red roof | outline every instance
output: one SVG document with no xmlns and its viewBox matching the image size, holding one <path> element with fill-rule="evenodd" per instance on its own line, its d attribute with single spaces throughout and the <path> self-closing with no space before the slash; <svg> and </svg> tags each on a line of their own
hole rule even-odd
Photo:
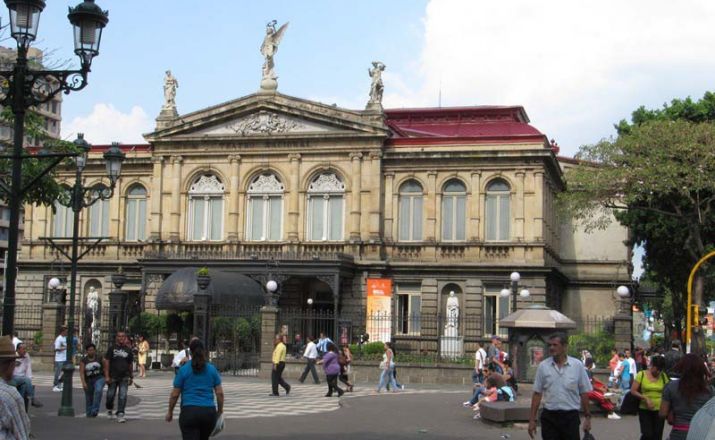
<svg viewBox="0 0 715 440">
<path fill-rule="evenodd" d="M 530 125 L 524 108 L 520 106 L 480 106 L 476 107 L 428 108 L 406 109 L 385 109 L 386 123 L 391 130 L 391 139 L 387 142 L 394 145 L 424 143 L 466 143 L 494 141 L 504 142 L 545 141 L 546 136 Z"/>
</svg>

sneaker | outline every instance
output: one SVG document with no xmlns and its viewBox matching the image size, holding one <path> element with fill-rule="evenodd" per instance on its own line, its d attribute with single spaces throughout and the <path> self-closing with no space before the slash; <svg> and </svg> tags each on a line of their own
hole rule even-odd
<svg viewBox="0 0 715 440">
<path fill-rule="evenodd" d="M 53 392 L 60 392 L 63 390 L 58 386 L 54 386 L 52 389 Z"/>
<path fill-rule="evenodd" d="M 291 388 L 289 385 L 285 391 L 285 395 L 288 396 L 290 392 Z"/>
<path fill-rule="evenodd" d="M 405 388 L 404 384 L 403 386 L 402 384 L 400 387 L 401 390 L 404 390 Z"/>
<path fill-rule="evenodd" d="M 31 400 L 31 404 L 33 407 L 40 408 L 44 406 L 38 399 L 34 398 Z"/>
<path fill-rule="evenodd" d="M 474 414 L 473 419 L 476 420 L 481 419 L 481 416 L 479 412 L 478 412 Z"/>
<path fill-rule="evenodd" d="M 125 415 L 123 414 L 117 414 L 117 422 L 120 423 L 125 423 L 126 421 Z"/>
<path fill-rule="evenodd" d="M 111 419 L 115 419 L 115 416 L 112 410 L 108 410 L 107 413 L 108 418 Z"/>
<path fill-rule="evenodd" d="M 471 407 L 472 405 L 470 401 L 466 401 L 462 403 L 463 407 L 468 408 L 466 407 Z"/>
<path fill-rule="evenodd" d="M 620 416 L 615 413 L 611 413 L 609 414 L 608 414 L 607 418 L 613 420 L 620 420 L 621 418 L 621 416 Z"/>
</svg>

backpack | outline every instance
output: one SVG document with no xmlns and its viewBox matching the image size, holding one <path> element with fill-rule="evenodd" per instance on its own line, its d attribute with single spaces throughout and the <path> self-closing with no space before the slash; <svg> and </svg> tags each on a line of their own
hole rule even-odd
<svg viewBox="0 0 715 440">
<path fill-rule="evenodd" d="M 515 399 L 514 392 L 511 387 L 507 386 L 503 386 L 497 390 L 497 401 L 504 401 L 511 402 L 515 401 Z"/>
</svg>

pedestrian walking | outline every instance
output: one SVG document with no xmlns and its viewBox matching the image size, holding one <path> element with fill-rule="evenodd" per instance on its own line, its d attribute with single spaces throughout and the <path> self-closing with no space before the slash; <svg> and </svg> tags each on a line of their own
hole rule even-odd
<svg viewBox="0 0 715 440">
<path fill-rule="evenodd" d="M 324 332 L 320 332 L 319 334 L 319 338 L 317 343 L 316 346 L 318 352 L 318 356 L 321 357 L 327 352 L 327 347 L 328 343 L 332 343 L 333 342 L 330 338 L 326 336 Z"/>
<path fill-rule="evenodd" d="M 285 336 L 281 335 L 277 335 L 274 342 L 274 349 L 272 359 L 272 391 L 271 396 L 279 397 L 279 385 L 284 388 L 286 397 L 290 392 L 291 386 L 282 378 L 282 374 L 285 368 L 286 353 L 287 349 L 284 340 Z"/>
<path fill-rule="evenodd" d="M 631 379 L 632 375 L 631 366 L 630 362 L 626 358 L 624 352 L 618 352 L 619 361 L 619 365 L 617 371 L 616 376 L 620 385 L 621 392 L 623 397 L 627 391 L 631 389 Z"/>
<path fill-rule="evenodd" d="M 139 335 L 138 340 L 139 338 L 138 348 L 138 353 L 139 377 L 143 378 L 146 377 L 146 371 L 147 355 L 150 350 L 150 346 L 149 342 L 145 339 L 144 335 Z"/>
<path fill-rule="evenodd" d="M 114 344 L 109 347 L 103 361 L 105 380 L 108 386 L 106 401 L 106 408 L 110 419 L 116 418 L 117 422 L 122 423 L 126 423 L 125 410 L 129 385 L 133 384 L 133 353 L 126 333 L 119 331 L 116 335 Z M 116 413 L 113 412 L 114 408 L 114 401 L 118 391 L 118 405 Z"/>
<path fill-rule="evenodd" d="M 609 370 L 610 374 L 608 384 L 608 388 L 615 388 L 617 381 L 617 375 L 616 377 L 619 365 L 619 361 L 618 352 L 615 348 L 611 350 L 611 357 L 609 361 Z"/>
<path fill-rule="evenodd" d="M 475 368 L 472 374 L 472 380 L 473 384 L 483 383 L 485 378 L 483 372 L 487 367 L 487 351 L 483 348 L 484 344 L 481 342 L 477 342 L 478 348 L 475 353 Z"/>
<path fill-rule="evenodd" d="M 676 339 L 672 341 L 670 350 L 664 354 L 665 360 L 665 371 L 669 376 L 672 379 L 679 377 L 677 372 L 673 370 L 674 368 L 682 358 L 684 355 L 681 349 L 681 342 Z"/>
<path fill-rule="evenodd" d="M 67 326 L 62 326 L 59 333 L 54 342 L 54 353 L 55 351 L 54 368 L 53 392 L 58 392 L 62 391 L 62 368 L 66 360 L 67 352 L 67 343 L 66 339 L 67 333 Z"/>
<path fill-rule="evenodd" d="M 12 338 L 9 335 L 0 337 L 0 438 L 11 440 L 28 440 L 30 433 L 30 421 L 24 407 L 24 402 L 16 388 L 8 383 L 12 380 L 13 374 L 15 367 L 16 355 L 15 348 L 12 342 Z"/>
<path fill-rule="evenodd" d="M 172 366 L 174 370 L 175 375 L 178 374 L 179 368 L 186 363 L 191 360 L 191 358 L 188 341 L 183 342 L 179 341 L 178 346 L 179 350 L 172 360 Z"/>
<path fill-rule="evenodd" d="M 652 356 L 649 369 L 638 372 L 631 387 L 631 394 L 640 400 L 639 408 L 638 412 L 641 436 L 639 440 L 662 440 L 664 425 L 665 420 L 658 415 L 661 404 L 661 398 L 665 387 L 670 380 L 664 371 L 665 359 L 660 356 Z"/>
<path fill-rule="evenodd" d="M 29 402 L 34 407 L 42 407 L 43 405 L 35 396 L 35 388 L 32 382 L 33 375 L 32 370 L 32 361 L 29 354 L 27 352 L 25 344 L 21 342 L 16 345 L 17 357 L 13 377 L 13 381 L 20 394 L 25 402 Z"/>
<path fill-rule="evenodd" d="M 381 373 L 377 389 L 378 394 L 384 387 L 389 386 L 393 392 L 397 392 L 397 387 L 393 373 L 394 364 L 393 353 L 388 343 L 384 343 L 384 351 L 383 358 L 379 366 Z"/>
<path fill-rule="evenodd" d="M 321 360 L 319 361 L 323 366 L 328 386 L 328 391 L 325 397 L 332 397 L 334 391 L 338 393 L 338 397 L 342 396 L 344 392 L 338 385 L 337 383 L 340 372 L 340 366 L 338 356 L 338 350 L 334 343 L 330 342 L 326 347 L 327 351 Z"/>
<path fill-rule="evenodd" d="M 86 417 L 92 418 L 97 416 L 100 410 L 102 395 L 105 383 L 105 378 L 103 372 L 102 362 L 97 354 L 95 344 L 90 343 L 85 346 L 86 355 L 80 360 L 79 373 L 82 385 L 85 395 L 85 409 Z"/>
<path fill-rule="evenodd" d="M 393 376 L 396 389 L 404 390 L 404 385 L 399 382 L 397 375 L 397 355 L 394 343 L 389 341 L 388 345 L 392 352 L 392 376 Z"/>
<path fill-rule="evenodd" d="M 306 361 L 306 365 L 299 379 L 299 383 L 304 383 L 308 373 L 310 372 L 312 376 L 313 380 L 316 385 L 320 383 L 318 375 L 315 367 L 318 357 L 318 353 L 316 345 L 312 336 L 308 336 L 306 339 L 308 341 L 304 351 L 303 356 Z"/>
<path fill-rule="evenodd" d="M 353 357 L 348 344 L 343 345 L 339 354 L 339 362 L 341 369 L 339 378 L 340 382 L 344 383 L 347 387 L 347 392 L 352 392 L 354 388 L 352 383 L 350 383 L 349 379 L 349 375 L 351 371 L 351 363 Z"/>
<path fill-rule="evenodd" d="M 567 355 L 568 339 L 564 333 L 556 333 L 547 338 L 549 350 L 551 356 L 540 363 L 535 376 L 528 429 L 529 436 L 533 439 L 537 429 L 536 420 L 537 414 L 543 398 L 544 404 L 540 419 L 543 440 L 579 440 L 579 427 L 581 423 L 578 410 L 582 408 L 584 413 L 583 432 L 591 432 L 591 418 L 588 394 L 592 389 L 585 367 L 580 360 Z"/>
<path fill-rule="evenodd" d="M 707 369 L 701 358 L 693 354 L 685 354 L 672 370 L 681 378 L 670 382 L 664 388 L 659 412 L 660 416 L 673 422 L 669 440 L 686 440 L 693 416 L 714 395 L 712 388 L 707 383 Z"/>
<path fill-rule="evenodd" d="M 217 423 L 217 418 L 222 417 L 224 405 L 224 394 L 220 375 L 214 365 L 208 362 L 205 349 L 202 342 L 197 339 L 190 342 L 189 347 L 191 354 L 191 361 L 184 364 L 174 378 L 173 387 L 170 397 L 168 412 L 165 418 L 167 422 L 172 422 L 174 409 L 181 395 L 181 406 L 179 420 L 179 426 L 184 440 L 208 440 Z"/>
</svg>

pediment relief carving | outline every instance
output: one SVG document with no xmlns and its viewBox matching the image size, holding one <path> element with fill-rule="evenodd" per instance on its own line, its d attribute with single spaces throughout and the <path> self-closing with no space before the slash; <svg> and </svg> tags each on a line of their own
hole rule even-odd
<svg viewBox="0 0 715 440">
<path fill-rule="evenodd" d="M 209 135 L 223 135 L 254 136 L 271 135 L 289 133 L 301 133 L 334 131 L 334 128 L 308 121 L 303 120 L 268 110 L 262 110 L 252 114 L 229 121 L 217 126 L 210 127 L 197 132 L 194 134 Z"/>
</svg>

